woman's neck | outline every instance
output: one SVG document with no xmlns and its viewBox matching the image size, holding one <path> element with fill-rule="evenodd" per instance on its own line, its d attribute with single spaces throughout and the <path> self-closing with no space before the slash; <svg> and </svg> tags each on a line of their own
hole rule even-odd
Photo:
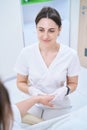
<svg viewBox="0 0 87 130">
<path fill-rule="evenodd" d="M 55 44 L 51 46 L 52 45 L 48 46 L 40 44 L 39 43 L 39 48 L 41 52 L 45 52 L 46 53 L 51 51 L 52 52 L 58 51 L 60 47 L 61 46 L 57 43 L 55 43 Z"/>
</svg>

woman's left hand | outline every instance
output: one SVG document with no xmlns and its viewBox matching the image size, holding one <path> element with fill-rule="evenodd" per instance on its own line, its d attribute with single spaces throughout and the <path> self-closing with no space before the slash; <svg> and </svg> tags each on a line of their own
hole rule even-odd
<svg viewBox="0 0 87 130">
<path fill-rule="evenodd" d="M 55 97 L 52 101 L 52 103 L 55 103 L 56 101 L 59 102 L 63 101 L 63 100 L 67 93 L 67 88 L 68 87 L 64 86 L 58 89 L 50 95 L 55 95 Z"/>
</svg>

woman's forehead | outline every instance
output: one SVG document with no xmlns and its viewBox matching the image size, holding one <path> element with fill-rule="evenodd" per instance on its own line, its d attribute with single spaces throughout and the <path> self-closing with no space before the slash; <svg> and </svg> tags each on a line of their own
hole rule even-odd
<svg viewBox="0 0 87 130">
<path fill-rule="evenodd" d="M 37 25 L 37 27 L 48 28 L 58 28 L 58 25 L 51 19 L 47 18 L 44 18 L 40 19 L 40 20 Z"/>
</svg>

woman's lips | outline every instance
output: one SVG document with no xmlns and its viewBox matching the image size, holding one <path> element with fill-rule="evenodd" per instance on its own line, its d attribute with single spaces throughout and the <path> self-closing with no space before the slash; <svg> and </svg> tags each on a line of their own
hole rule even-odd
<svg viewBox="0 0 87 130">
<path fill-rule="evenodd" d="M 43 42 L 47 43 L 51 41 L 49 40 L 43 40 Z"/>
</svg>

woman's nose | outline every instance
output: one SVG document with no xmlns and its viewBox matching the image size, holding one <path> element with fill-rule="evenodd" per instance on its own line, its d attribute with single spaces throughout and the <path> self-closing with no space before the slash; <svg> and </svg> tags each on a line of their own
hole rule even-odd
<svg viewBox="0 0 87 130">
<path fill-rule="evenodd" d="M 44 32 L 43 37 L 45 39 L 47 39 L 49 37 L 48 32 Z"/>
</svg>

